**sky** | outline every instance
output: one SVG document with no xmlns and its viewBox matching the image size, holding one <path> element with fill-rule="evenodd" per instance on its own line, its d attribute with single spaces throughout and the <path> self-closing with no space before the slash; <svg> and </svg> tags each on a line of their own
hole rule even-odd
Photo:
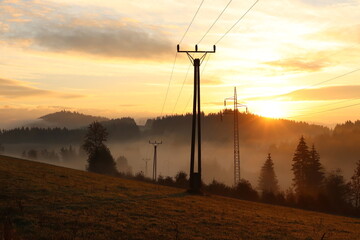
<svg viewBox="0 0 360 240">
<path fill-rule="evenodd" d="M 255 2 L 254 0 L 233 0 L 212 28 L 208 30 L 230 0 L 204 0 L 190 28 L 186 31 L 202 0 L 151 0 L 135 1 L 113 0 L 47 0 L 0 0 L 0 128 L 18 125 L 46 114 L 61 110 L 78 111 L 83 113 L 114 118 L 130 116 L 136 118 L 140 122 L 147 118 L 190 112 L 193 82 L 193 69 L 185 53 L 176 54 L 176 45 L 180 43 L 181 50 L 193 50 L 196 43 L 200 50 L 210 50 L 216 42 L 216 53 L 207 55 L 200 68 L 201 73 L 202 109 L 207 113 L 224 110 L 224 98 L 233 96 L 236 86 L 239 103 L 246 105 L 251 113 L 264 116 L 331 125 L 335 123 L 360 119 L 360 0 L 260 0 L 235 26 L 231 28 Z"/>
</svg>

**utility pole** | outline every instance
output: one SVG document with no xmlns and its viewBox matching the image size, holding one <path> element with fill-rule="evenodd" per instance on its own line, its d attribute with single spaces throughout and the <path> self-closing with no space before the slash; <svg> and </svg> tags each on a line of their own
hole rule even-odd
<svg viewBox="0 0 360 240">
<path fill-rule="evenodd" d="M 238 108 L 240 107 L 244 107 L 246 108 L 246 112 L 247 114 L 248 110 L 247 106 L 242 104 L 238 104 L 236 87 L 234 87 L 234 96 L 229 98 L 225 98 L 224 103 L 225 108 L 226 106 L 226 102 L 229 101 L 233 101 L 234 108 L 233 112 L 234 116 L 234 186 L 235 186 L 239 183 L 241 178 L 240 173 L 240 157 L 239 138 L 238 115 Z"/>
<path fill-rule="evenodd" d="M 154 147 L 154 151 L 153 166 L 153 180 L 156 181 L 157 179 L 157 146 L 163 143 L 161 142 L 163 141 L 157 142 L 158 141 L 151 142 L 149 139 L 149 144 L 152 144 Z"/>
<path fill-rule="evenodd" d="M 193 193 L 200 193 L 201 187 L 201 115 L 200 92 L 200 66 L 203 61 L 208 53 L 215 53 L 216 49 L 215 44 L 212 51 L 198 51 L 198 47 L 199 46 L 195 45 L 195 51 L 181 51 L 179 45 L 177 45 L 177 52 L 182 53 L 186 53 L 189 59 L 194 67 L 194 86 L 193 105 L 192 124 L 191 145 L 190 168 L 190 187 L 189 191 Z M 197 133 L 197 143 L 198 163 L 197 172 L 195 172 L 195 157 L 196 131 Z M 200 53 L 203 55 L 199 58 L 194 58 L 191 53 L 195 54 Z"/>
<path fill-rule="evenodd" d="M 144 158 L 142 159 L 145 163 L 145 177 L 149 176 L 148 175 L 148 161 L 152 160 L 148 158 Z"/>
</svg>

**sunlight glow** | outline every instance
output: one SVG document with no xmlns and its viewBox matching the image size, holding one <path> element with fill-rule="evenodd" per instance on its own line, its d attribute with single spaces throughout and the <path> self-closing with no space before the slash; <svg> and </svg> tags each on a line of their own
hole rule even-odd
<svg viewBox="0 0 360 240">
<path fill-rule="evenodd" d="M 249 105 L 253 107 L 253 110 L 250 109 L 250 112 L 266 117 L 273 118 L 283 118 L 288 116 L 288 113 L 286 103 L 277 101 L 269 100 L 265 101 L 257 101 L 250 104 Z"/>
</svg>

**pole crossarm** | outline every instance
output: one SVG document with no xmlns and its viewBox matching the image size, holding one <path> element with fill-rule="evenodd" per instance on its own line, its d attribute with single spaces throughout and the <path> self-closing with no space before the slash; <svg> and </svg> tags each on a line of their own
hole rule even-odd
<svg viewBox="0 0 360 240">
<path fill-rule="evenodd" d="M 244 104 L 240 104 L 238 103 L 236 104 L 237 108 L 242 108 L 242 107 L 246 108 L 246 113 L 248 113 L 248 106 Z M 226 108 L 227 104 L 227 101 L 235 101 L 234 97 L 228 97 L 230 98 L 225 98 L 224 101 L 224 105 Z"/>
<path fill-rule="evenodd" d="M 209 51 L 199 51 L 198 49 L 198 45 L 195 45 L 195 49 L 194 51 L 180 50 L 180 46 L 178 43 L 177 48 L 177 52 L 180 53 L 186 53 L 188 57 L 192 64 L 192 65 L 196 65 L 195 64 L 194 62 L 196 58 L 195 58 L 190 54 L 193 53 L 203 53 L 203 55 L 199 58 L 198 58 L 200 61 L 200 65 L 201 65 L 205 58 L 208 53 L 215 53 L 216 51 L 216 47 L 217 46 L 213 45 L 213 50 Z"/>
<path fill-rule="evenodd" d="M 155 141 L 151 142 L 149 139 L 149 144 L 151 144 L 155 146 L 156 144 L 156 146 L 162 144 L 162 141 L 159 142 Z"/>
<path fill-rule="evenodd" d="M 193 51 L 188 51 L 180 50 L 180 46 L 178 43 L 177 48 L 177 52 L 182 53 L 215 53 L 216 51 L 216 47 L 217 46 L 213 45 L 213 50 L 209 51 L 203 51 L 205 50 L 199 51 L 198 49 L 198 45 L 195 45 L 195 50 Z"/>
</svg>

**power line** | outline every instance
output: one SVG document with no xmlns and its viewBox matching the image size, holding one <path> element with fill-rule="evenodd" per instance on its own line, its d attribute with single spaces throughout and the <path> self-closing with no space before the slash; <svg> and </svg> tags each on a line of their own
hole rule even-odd
<svg viewBox="0 0 360 240">
<path fill-rule="evenodd" d="M 205 63 L 203 68 L 202 69 L 201 74 L 203 75 L 205 69 L 207 65 L 207 64 L 209 61 L 211 57 L 211 55 L 209 55 Z"/>
<path fill-rule="evenodd" d="M 360 71 L 360 68 L 357 69 L 344 74 L 337 76 L 321 82 L 308 86 L 307 88 L 317 86 L 327 82 L 332 81 L 345 76 L 349 75 L 358 71 Z M 302 90 L 301 88 L 300 90 Z"/>
<path fill-rule="evenodd" d="M 342 77 L 344 77 L 353 73 L 360 71 L 360 68 L 353 70 L 349 72 L 342 74 L 320 82 L 310 85 L 307 86 L 302 88 L 297 89 L 291 92 L 289 92 L 278 96 L 282 96 L 287 94 L 291 94 L 293 92 L 303 90 L 309 89 L 309 88 L 320 85 L 324 83 L 332 81 L 338 79 Z M 275 96 L 277 96 L 276 94 Z"/>
<path fill-rule="evenodd" d="M 204 0 L 202 0 L 199 6 L 192 19 L 186 30 L 181 39 L 179 43 L 179 45 L 181 44 L 187 33 L 192 24 L 198 13 L 200 9 L 203 4 Z"/>
<path fill-rule="evenodd" d="M 174 70 L 176 63 L 178 53 L 176 52 L 174 59 L 173 65 L 169 81 L 167 88 L 166 93 L 162 107 L 162 108 L 160 116 L 164 115 L 163 114 L 164 107 L 168 96 L 170 86 L 173 76 Z"/>
<path fill-rule="evenodd" d="M 192 95 L 190 95 L 184 109 L 182 113 L 183 114 L 184 114 L 191 100 Z"/>
<path fill-rule="evenodd" d="M 315 107 L 316 108 L 323 108 L 323 107 L 335 105 L 347 102 L 355 101 L 356 100 L 360 100 L 356 98 L 351 98 L 353 99 L 346 99 L 342 101 L 338 101 L 334 103 L 323 104 L 323 105 Z M 303 108 L 299 109 L 296 109 L 296 111 L 301 111 L 308 110 L 308 108 Z"/>
<path fill-rule="evenodd" d="M 186 104 L 182 112 L 182 116 L 184 114 L 190 102 L 192 95 L 190 95 Z M 209 62 L 211 55 L 209 55 L 205 63 L 203 68 L 202 69 L 201 73 L 203 76 L 203 73 L 206 67 L 208 62 Z"/>
<path fill-rule="evenodd" d="M 340 110 L 346 108 L 352 107 L 360 105 L 360 103 L 355 103 L 357 104 L 353 104 L 340 107 L 329 109 L 313 113 L 305 114 L 289 117 L 286 118 L 293 118 L 307 116 L 311 116 L 311 115 L 323 113 L 333 111 Z"/>
<path fill-rule="evenodd" d="M 222 11 L 213 23 L 208 29 L 201 39 L 199 40 L 197 44 L 200 44 L 201 42 L 206 36 L 216 23 L 222 15 L 226 10 L 232 1 L 233 0 L 230 0 Z"/>
<path fill-rule="evenodd" d="M 187 79 L 188 75 L 191 65 L 190 63 L 189 66 L 187 70 L 186 75 L 183 81 L 180 91 L 174 106 L 172 113 L 173 114 L 175 110 L 181 94 L 184 86 Z"/>
<path fill-rule="evenodd" d="M 217 45 L 231 30 L 245 17 L 260 0 L 256 0 L 246 12 L 231 26 L 218 40 L 214 45 Z"/>
<path fill-rule="evenodd" d="M 353 73 L 360 71 L 360 68 L 353 70 L 349 72 L 339 75 L 335 77 L 333 77 L 329 79 L 313 84 L 306 87 L 295 90 L 296 91 L 305 90 L 315 86 L 321 85 L 321 84 L 332 81 L 338 79 L 342 77 L 344 77 Z"/>
<path fill-rule="evenodd" d="M 162 108 L 160 116 L 162 116 L 164 110 L 165 104 L 167 100 L 168 95 L 170 86 L 172 80 L 175 67 L 177 58 L 178 52 L 176 52 L 174 59 L 173 65 L 169 81 L 167 88 L 165 97 Z M 180 44 L 182 42 L 190 28 L 194 21 L 202 5 L 205 0 L 202 0 L 199 6 L 192 19 L 183 35 L 179 43 Z"/>
</svg>

